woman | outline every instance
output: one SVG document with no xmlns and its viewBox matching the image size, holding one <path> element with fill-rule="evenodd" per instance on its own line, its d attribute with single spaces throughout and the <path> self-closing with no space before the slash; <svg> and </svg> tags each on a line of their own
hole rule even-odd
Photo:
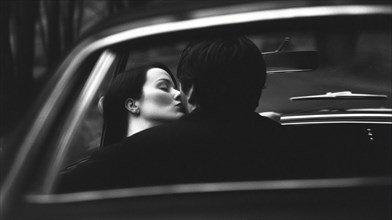
<svg viewBox="0 0 392 220">
<path fill-rule="evenodd" d="M 107 146 L 119 142 L 123 139 L 145 129 L 175 120 L 179 119 L 184 113 L 180 98 L 180 93 L 177 89 L 176 81 L 173 75 L 165 65 L 158 63 L 150 63 L 130 69 L 118 75 L 110 86 L 103 98 L 102 107 L 104 119 L 104 123 L 103 134 L 101 140 L 101 146 Z"/>
<path fill-rule="evenodd" d="M 178 119 L 185 114 L 180 99 L 180 93 L 177 89 L 174 77 L 170 71 L 165 65 L 158 63 L 149 63 L 128 70 L 118 75 L 112 83 L 104 96 L 100 101 L 103 113 L 104 121 L 103 132 L 101 140 L 101 149 L 84 160 L 65 169 L 62 173 L 61 181 L 58 187 L 58 192 L 66 192 L 112 188 L 116 188 L 127 185 L 127 180 L 125 175 L 123 179 L 121 174 L 115 171 L 118 169 L 110 167 L 116 167 L 116 160 L 105 159 L 101 158 L 107 156 L 110 158 L 110 151 L 115 150 L 117 146 L 122 144 L 122 140 L 136 133 L 152 127 L 173 121 Z M 102 176 L 111 176 L 114 178 L 102 178 Z M 113 179 L 121 180 L 116 182 Z"/>
</svg>

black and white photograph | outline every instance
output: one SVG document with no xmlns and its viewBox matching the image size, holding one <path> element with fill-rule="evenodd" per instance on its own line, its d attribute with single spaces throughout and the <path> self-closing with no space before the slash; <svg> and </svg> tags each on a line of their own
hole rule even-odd
<svg viewBox="0 0 392 220">
<path fill-rule="evenodd" d="M 75 0 L 0 0 L 0 220 L 7 220 L 196 220 L 243 219 L 292 220 L 392 220 L 392 2 L 388 0 Z"/>
</svg>

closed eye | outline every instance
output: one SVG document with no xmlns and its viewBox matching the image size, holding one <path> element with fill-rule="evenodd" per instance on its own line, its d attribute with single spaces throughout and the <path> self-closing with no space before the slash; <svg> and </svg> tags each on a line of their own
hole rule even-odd
<svg viewBox="0 0 392 220">
<path fill-rule="evenodd" d="M 171 86 L 168 82 L 164 81 L 164 82 L 159 83 L 157 87 L 158 87 L 158 89 L 168 92 L 170 91 Z"/>
<path fill-rule="evenodd" d="M 160 89 L 167 92 L 169 91 L 169 88 L 167 86 L 163 86 L 158 89 Z"/>
</svg>

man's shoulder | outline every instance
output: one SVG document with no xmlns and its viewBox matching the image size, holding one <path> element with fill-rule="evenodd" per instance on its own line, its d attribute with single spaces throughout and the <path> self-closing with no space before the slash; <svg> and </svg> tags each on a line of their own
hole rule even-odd
<svg viewBox="0 0 392 220">
<path fill-rule="evenodd" d="M 135 134 L 130 139 L 131 141 L 138 140 L 152 139 L 150 140 L 152 141 L 157 138 L 169 139 L 176 138 L 181 138 L 181 136 L 187 136 L 187 134 L 193 134 L 196 132 L 202 132 L 217 127 L 220 129 L 232 129 L 236 130 L 237 126 L 242 128 L 247 127 L 243 130 L 254 129 L 273 129 L 280 130 L 284 127 L 279 123 L 267 117 L 259 115 L 258 113 L 249 114 L 245 116 L 239 116 L 237 119 L 235 114 L 227 114 L 227 113 L 216 115 L 218 114 L 195 114 L 190 114 L 175 122 L 150 128 Z"/>
<path fill-rule="evenodd" d="M 281 129 L 283 126 L 278 122 L 268 117 L 263 116 L 255 112 L 251 114 L 248 114 L 240 119 L 238 123 L 242 124 L 247 125 L 246 127 L 250 129 L 257 129 L 255 130 L 262 129 Z"/>
<path fill-rule="evenodd" d="M 167 148 L 174 148 L 183 144 L 190 145 L 195 142 L 214 142 L 214 140 L 221 140 L 222 138 L 231 139 L 240 138 L 243 136 L 250 137 L 254 136 L 258 137 L 265 136 L 269 136 L 274 137 L 282 133 L 285 129 L 279 123 L 266 117 L 261 116 L 256 113 L 254 114 L 248 114 L 250 116 L 233 119 L 233 117 L 223 117 L 226 115 L 215 115 L 217 118 L 212 115 L 190 115 L 172 123 L 158 126 L 141 131 L 123 140 L 120 145 L 122 149 L 131 147 L 134 151 L 139 148 L 143 148 L 143 151 L 149 149 L 149 148 L 154 149 L 163 145 Z"/>
</svg>

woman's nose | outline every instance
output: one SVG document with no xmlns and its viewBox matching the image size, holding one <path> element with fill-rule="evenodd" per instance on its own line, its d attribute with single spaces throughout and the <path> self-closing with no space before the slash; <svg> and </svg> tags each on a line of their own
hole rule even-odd
<svg viewBox="0 0 392 220">
<path fill-rule="evenodd" d="M 173 96 L 175 100 L 180 100 L 180 91 L 176 89 L 173 89 L 174 93 L 173 91 L 174 96 Z"/>
</svg>

